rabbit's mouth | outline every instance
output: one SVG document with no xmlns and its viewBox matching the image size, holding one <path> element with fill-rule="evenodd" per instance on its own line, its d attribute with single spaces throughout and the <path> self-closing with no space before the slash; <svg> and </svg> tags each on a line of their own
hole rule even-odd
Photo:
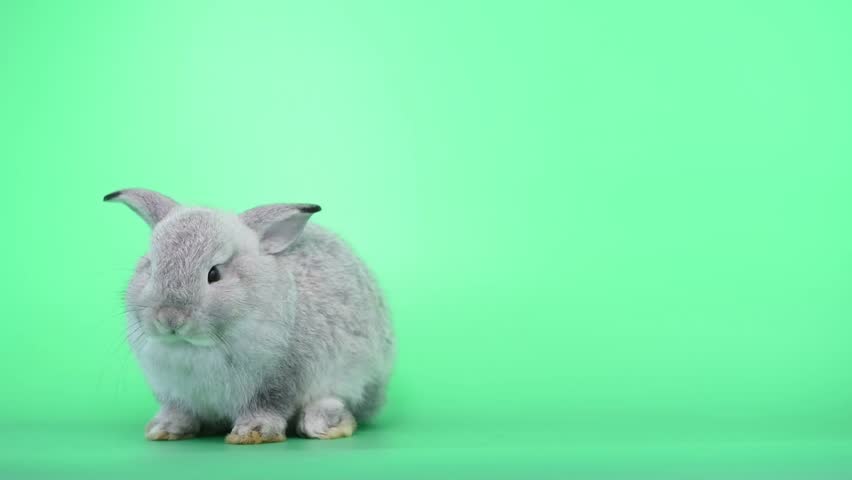
<svg viewBox="0 0 852 480">
<path fill-rule="evenodd" d="M 206 336 L 194 335 L 164 334 L 155 336 L 155 338 L 162 343 L 172 345 L 179 345 L 203 347 L 211 347 L 217 344 L 212 338 Z"/>
<path fill-rule="evenodd" d="M 184 337 L 185 342 L 190 344 L 194 346 L 205 347 L 212 347 L 217 343 L 212 339 L 208 337 L 198 336 L 196 337 Z"/>
</svg>

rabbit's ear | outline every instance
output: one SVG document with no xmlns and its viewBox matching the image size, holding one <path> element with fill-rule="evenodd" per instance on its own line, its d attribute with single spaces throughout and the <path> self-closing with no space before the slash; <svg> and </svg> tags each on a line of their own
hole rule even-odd
<svg viewBox="0 0 852 480">
<path fill-rule="evenodd" d="M 114 192 L 104 196 L 103 201 L 118 201 L 124 203 L 142 218 L 152 228 L 174 208 L 178 205 L 174 200 L 166 196 L 150 190 L 142 189 L 126 189 Z"/>
<path fill-rule="evenodd" d="M 298 239 L 311 215 L 321 210 L 320 206 L 312 204 L 273 204 L 254 208 L 242 213 L 240 217 L 244 223 L 255 231 L 260 239 L 261 251 L 267 254 L 278 254 Z"/>
</svg>

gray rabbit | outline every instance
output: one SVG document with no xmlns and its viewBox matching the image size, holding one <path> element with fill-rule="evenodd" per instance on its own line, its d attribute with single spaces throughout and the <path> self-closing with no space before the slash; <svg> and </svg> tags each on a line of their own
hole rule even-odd
<svg viewBox="0 0 852 480">
<path fill-rule="evenodd" d="M 161 408 L 145 429 L 148 440 L 179 440 L 203 433 L 228 432 L 226 443 L 244 444 L 284 441 L 286 430 L 311 438 L 329 439 L 352 436 L 357 424 L 372 417 L 382 405 L 395 353 L 395 342 L 384 299 L 370 272 L 339 237 L 307 221 L 321 207 L 309 204 L 276 204 L 257 207 L 238 215 L 212 209 L 180 206 L 170 198 L 150 190 L 126 189 L 106 195 L 103 200 L 123 202 L 145 220 L 153 230 L 149 252 L 140 259 L 126 293 L 128 339 Z"/>
</svg>

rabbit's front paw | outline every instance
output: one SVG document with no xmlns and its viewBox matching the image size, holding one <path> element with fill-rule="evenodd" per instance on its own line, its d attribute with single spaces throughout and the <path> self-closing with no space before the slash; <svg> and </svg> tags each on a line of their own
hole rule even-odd
<svg viewBox="0 0 852 480">
<path fill-rule="evenodd" d="M 245 415 L 241 417 L 236 421 L 231 433 L 226 436 L 225 441 L 231 444 L 254 444 L 280 442 L 286 440 L 284 433 L 286 426 L 286 420 L 279 415 L 271 413 L 262 413 L 258 412 L 249 415 Z"/>
<path fill-rule="evenodd" d="M 166 409 L 157 414 L 147 425 L 145 429 L 145 435 L 148 440 L 156 441 L 169 440 L 181 440 L 195 437 L 200 429 L 200 422 L 191 416 L 175 411 Z"/>
</svg>

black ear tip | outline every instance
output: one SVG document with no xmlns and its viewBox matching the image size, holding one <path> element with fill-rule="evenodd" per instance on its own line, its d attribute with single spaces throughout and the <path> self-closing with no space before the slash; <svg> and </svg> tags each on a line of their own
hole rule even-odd
<svg viewBox="0 0 852 480">
<path fill-rule="evenodd" d="M 306 205 L 301 207 L 300 206 L 299 210 L 304 213 L 310 213 L 312 214 L 321 211 L 321 207 L 318 205 Z"/>
<path fill-rule="evenodd" d="M 123 191 L 119 190 L 108 194 L 103 197 L 103 201 L 109 201 L 119 196 L 122 192 Z"/>
</svg>

